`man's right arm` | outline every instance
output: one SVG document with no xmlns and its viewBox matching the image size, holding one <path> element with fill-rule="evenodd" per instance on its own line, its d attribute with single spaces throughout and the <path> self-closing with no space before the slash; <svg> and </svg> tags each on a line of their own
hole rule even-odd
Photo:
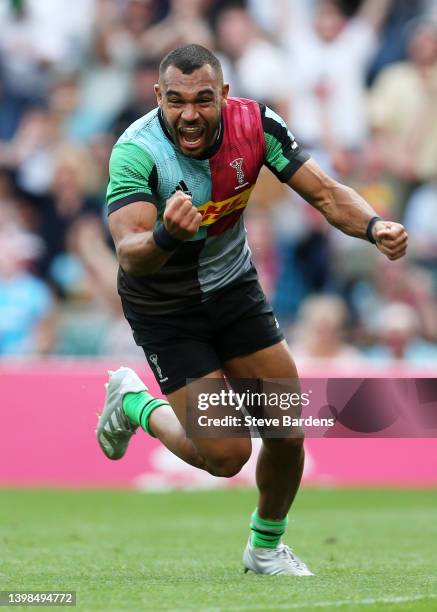
<svg viewBox="0 0 437 612">
<path fill-rule="evenodd" d="M 173 253 L 164 251 L 157 246 L 153 238 L 153 230 L 157 216 L 157 211 L 155 205 L 147 202 L 134 202 L 112 213 L 109 218 L 109 228 L 115 244 L 118 261 L 122 269 L 130 275 L 137 276 L 156 273 L 166 262 Z"/>
<path fill-rule="evenodd" d="M 140 201 L 129 204 L 112 213 L 109 218 L 109 226 L 116 248 L 117 255 L 120 265 L 127 274 L 134 276 L 142 276 L 158 272 L 174 252 L 178 244 L 195 235 L 199 228 L 202 216 L 192 204 L 191 197 L 181 192 L 176 192 L 167 202 L 163 220 L 163 232 L 170 237 L 169 242 L 174 241 L 174 248 L 170 245 L 167 250 L 160 247 L 156 242 L 157 237 L 154 231 L 157 218 L 157 210 L 154 204 Z"/>
<path fill-rule="evenodd" d="M 174 252 L 179 244 L 196 233 L 200 224 L 201 216 L 191 202 L 191 197 L 181 192 L 177 192 L 167 201 L 162 224 L 157 224 L 157 175 L 154 160 L 147 152 L 132 142 L 119 143 L 114 147 L 109 166 L 110 178 L 107 195 L 109 218 L 109 227 L 114 241 L 119 262 L 125 272 L 134 276 L 141 276 L 158 272 Z"/>
</svg>

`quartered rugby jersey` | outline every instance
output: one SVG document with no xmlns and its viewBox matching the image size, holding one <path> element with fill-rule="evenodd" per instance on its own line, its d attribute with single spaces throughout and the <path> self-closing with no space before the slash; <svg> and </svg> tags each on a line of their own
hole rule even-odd
<svg viewBox="0 0 437 612">
<path fill-rule="evenodd" d="M 268 107 L 248 99 L 230 98 L 223 112 L 218 140 L 203 159 L 195 159 L 183 155 L 174 144 L 166 127 L 159 109 L 155 109 L 132 124 L 115 144 L 110 161 L 110 179 L 107 192 L 108 214 L 128 204 L 141 201 L 152 202 L 158 209 L 157 223 L 162 222 L 166 202 L 177 189 L 191 195 L 193 203 L 202 215 L 202 222 L 196 235 L 181 244 L 158 273 L 139 277 L 130 276 L 120 268 L 118 278 L 118 288 L 124 304 L 131 313 L 167 314 L 178 311 L 191 303 L 199 303 L 208 299 L 211 293 L 253 272 L 255 276 L 242 215 L 261 168 L 265 164 L 281 181 L 286 182 L 309 157 L 299 147 L 283 120 Z"/>
</svg>

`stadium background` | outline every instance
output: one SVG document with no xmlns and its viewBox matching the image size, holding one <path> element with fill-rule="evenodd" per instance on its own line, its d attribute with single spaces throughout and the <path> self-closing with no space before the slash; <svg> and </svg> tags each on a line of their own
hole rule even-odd
<svg viewBox="0 0 437 612">
<path fill-rule="evenodd" d="M 263 286 L 272 302 L 303 376 L 435 376 L 437 359 L 437 8 L 435 0 L 345 0 L 339 3 L 344 18 L 326 8 L 318 13 L 314 0 L 289 0 L 233 2 L 214 0 L 77 0 L 61 6 L 58 0 L 3 0 L 0 4 L 0 340 L 0 398 L 1 406 L 0 481 L 7 545 L 9 516 L 24 517 L 27 504 L 35 504 L 39 538 L 50 533 L 43 519 L 53 520 L 52 551 L 59 534 L 55 517 L 46 510 L 54 494 L 42 492 L 40 500 L 8 491 L 10 487 L 132 487 L 148 490 L 248 486 L 253 480 L 253 461 L 236 479 L 218 480 L 184 466 L 153 442 L 137 435 L 125 460 L 114 465 L 100 456 L 94 437 L 96 414 L 102 403 L 106 369 L 131 364 L 154 390 L 158 389 L 123 318 L 115 286 L 116 264 L 107 229 L 104 197 L 110 148 L 126 126 L 156 105 L 153 92 L 159 58 L 177 45 L 196 41 L 218 51 L 233 95 L 251 97 L 267 103 L 286 119 L 297 138 L 331 174 L 360 191 L 383 217 L 405 223 L 410 236 L 408 257 L 396 263 L 387 262 L 372 245 L 341 235 L 265 170 L 245 214 L 249 237 Z M 379 492 L 367 495 L 369 507 L 383 508 L 386 487 L 435 487 L 437 483 L 437 452 L 433 440 L 332 440 L 309 440 L 304 484 L 322 486 L 381 486 Z M 409 492 L 387 504 L 386 524 L 399 523 L 399 536 L 411 516 L 426 526 L 425 508 L 432 503 Z M 239 496 L 199 502 L 212 517 L 215 509 L 239 508 Z M 90 494 L 78 516 L 91 520 L 91 507 L 108 514 L 105 503 Z M 303 508 L 332 503 L 312 490 L 302 492 Z M 69 525 L 71 497 L 54 501 L 61 521 Z M 38 587 L 29 552 L 24 581 L 13 584 Z M 168 498 L 152 501 L 147 504 L 166 517 Z M 422 514 L 408 514 L 413 499 L 422 499 Z M 182 494 L 175 503 L 190 514 L 193 509 Z M 82 525 L 78 542 L 93 537 Z M 254 609 L 266 610 L 258 593 Z M 384 533 L 374 531 L 375 542 L 384 542 Z M 109 500 L 123 514 L 128 507 Z M 356 498 L 354 509 L 363 507 L 363 498 Z M 367 19 L 354 20 L 361 9 Z M 232 602 L 239 602 L 238 584 Z M 212 530 L 211 541 L 220 536 Z"/>
<path fill-rule="evenodd" d="M 98 389 L 106 376 L 105 364 L 115 368 L 129 360 L 156 388 L 122 314 L 115 286 L 116 264 L 107 228 L 105 198 L 108 159 L 113 143 L 126 126 L 156 105 L 153 90 L 160 56 L 185 41 L 203 43 L 218 51 L 233 94 L 263 100 L 285 117 L 297 138 L 331 174 L 360 191 L 383 217 L 404 222 L 410 234 L 408 258 L 390 263 L 371 245 L 342 235 L 265 170 L 246 212 L 249 237 L 261 280 L 287 335 L 301 375 L 434 375 L 437 362 L 437 222 L 437 70 L 436 3 L 423 0 L 348 1 L 340 3 L 344 16 L 308 0 L 225 2 L 209 0 L 80 0 L 60 11 L 56 1 L 16 0 L 0 4 L 0 91 L 0 327 L 1 385 L 7 387 L 12 368 L 25 389 L 31 389 L 41 359 L 44 363 L 44 394 L 38 402 L 40 431 L 50 431 L 49 404 L 60 407 L 59 370 L 70 373 L 65 384 L 76 388 L 87 369 L 70 360 L 78 358 L 100 360 L 71 409 L 89 416 L 80 434 L 85 437 L 101 401 Z M 17 457 L 2 464 L 0 481 L 13 484 Z M 69 482 L 67 477 L 51 475 L 49 464 L 35 476 L 35 482 Z M 3 409 L 7 409 L 14 386 L 1 392 Z M 91 482 L 109 482 L 97 471 Z M 106 473 L 117 474 L 113 465 L 105 465 Z M 382 474 L 374 463 L 375 477 Z"/>
</svg>

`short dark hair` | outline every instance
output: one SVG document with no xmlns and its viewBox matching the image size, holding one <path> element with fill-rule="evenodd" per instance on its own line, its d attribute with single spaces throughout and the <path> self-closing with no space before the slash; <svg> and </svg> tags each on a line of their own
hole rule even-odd
<svg viewBox="0 0 437 612">
<path fill-rule="evenodd" d="M 219 81 L 223 82 L 223 74 L 221 65 L 217 57 L 209 49 L 197 44 L 189 44 L 175 49 L 166 55 L 161 62 L 159 68 L 160 78 L 164 75 L 169 66 L 174 66 L 180 70 L 183 74 L 190 74 L 205 65 L 210 65 L 218 77 Z"/>
</svg>

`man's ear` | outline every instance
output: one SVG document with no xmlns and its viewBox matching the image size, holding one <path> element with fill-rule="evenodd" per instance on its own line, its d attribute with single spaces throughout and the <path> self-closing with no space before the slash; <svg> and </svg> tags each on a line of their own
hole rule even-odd
<svg viewBox="0 0 437 612">
<path fill-rule="evenodd" d="M 157 100 L 158 106 L 161 107 L 162 103 L 162 95 L 159 83 L 158 83 L 154 85 L 154 89 Z"/>
<path fill-rule="evenodd" d="M 223 87 L 222 88 L 222 105 L 223 107 L 226 106 L 230 88 L 229 83 L 224 83 Z"/>
</svg>

